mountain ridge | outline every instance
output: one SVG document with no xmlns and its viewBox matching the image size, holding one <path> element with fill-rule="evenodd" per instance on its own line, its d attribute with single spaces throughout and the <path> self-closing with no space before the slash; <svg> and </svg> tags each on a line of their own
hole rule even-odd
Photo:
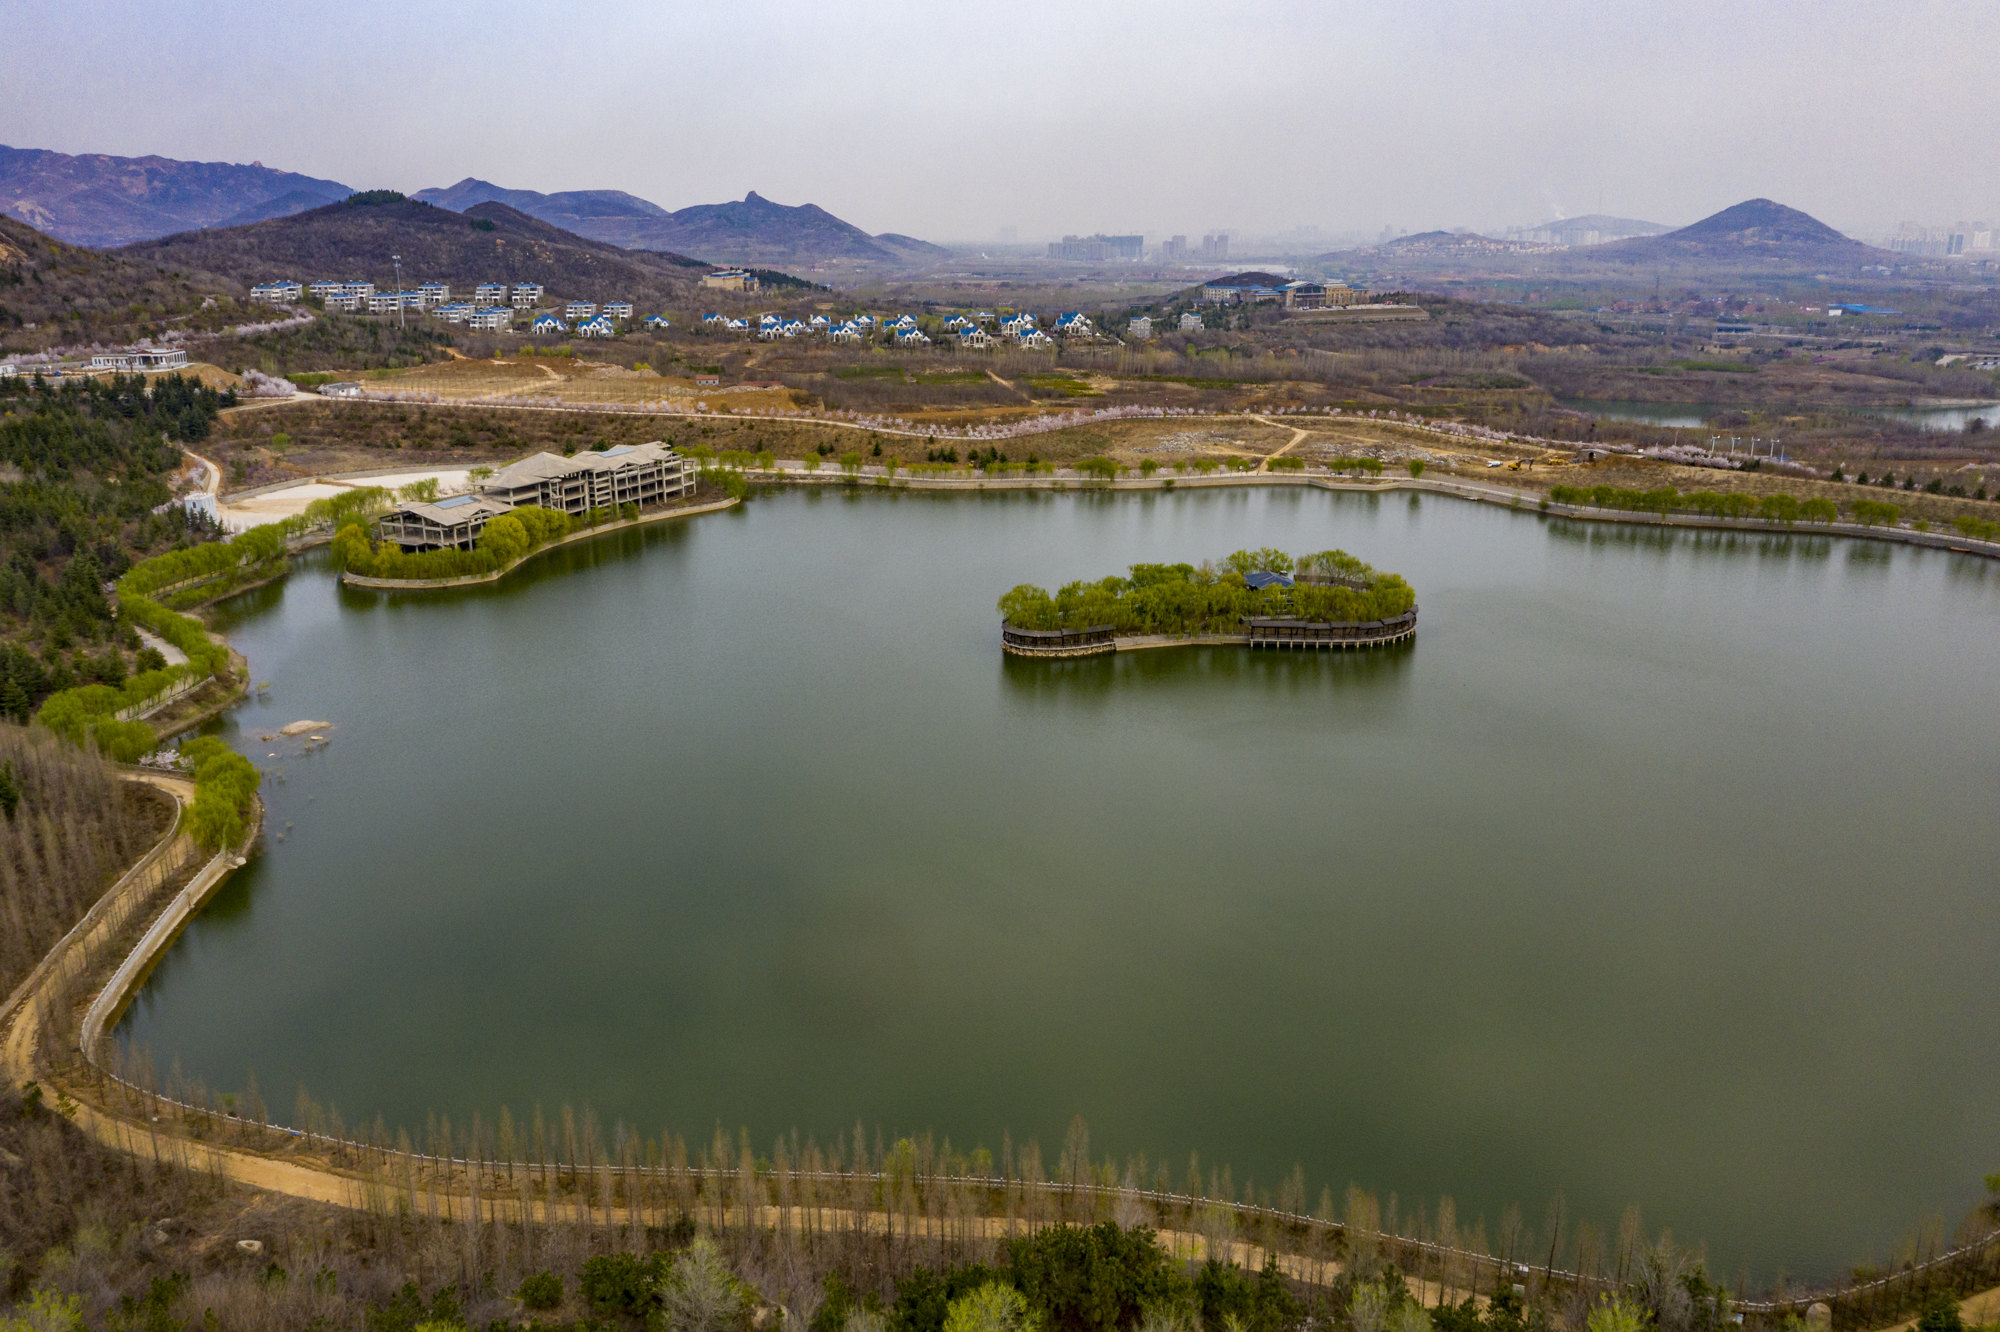
<svg viewBox="0 0 2000 1332">
<path fill-rule="evenodd" d="M 624 191 L 604 190 L 545 193 L 510 189 L 468 176 L 452 186 L 418 191 L 412 198 L 457 211 L 495 200 L 575 233 L 630 249 L 698 252 L 731 263 L 788 264 L 827 259 L 863 262 L 918 262 L 950 254 L 946 248 L 897 233 L 872 235 L 813 204 L 786 206 L 766 199 L 752 190 L 740 202 L 694 205 L 673 212 Z"/>
<path fill-rule="evenodd" d="M 354 192 L 342 183 L 252 164 L 190 162 L 156 156 L 131 158 L 104 154 L 74 155 L 0 145 L 0 212 L 66 244 L 106 248 L 196 228 L 220 225 L 290 195 L 309 195 L 328 203 Z"/>
</svg>

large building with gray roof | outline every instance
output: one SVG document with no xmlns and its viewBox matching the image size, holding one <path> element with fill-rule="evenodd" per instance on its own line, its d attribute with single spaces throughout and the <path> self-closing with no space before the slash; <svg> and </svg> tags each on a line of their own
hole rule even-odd
<svg viewBox="0 0 2000 1332">
<path fill-rule="evenodd" d="M 453 547 L 470 550 L 491 518 L 515 508 L 531 505 L 580 517 L 592 510 L 612 510 L 630 504 L 650 508 L 694 493 L 697 473 L 686 459 L 658 441 L 562 457 L 542 452 L 509 465 L 475 486 L 473 493 L 433 502 L 403 502 L 394 507 L 377 522 L 380 539 L 413 551 Z"/>
</svg>

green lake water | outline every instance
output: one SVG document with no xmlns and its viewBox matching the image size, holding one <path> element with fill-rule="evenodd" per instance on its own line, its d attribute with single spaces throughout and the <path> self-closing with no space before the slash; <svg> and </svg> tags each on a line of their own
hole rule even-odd
<svg viewBox="0 0 2000 1332">
<path fill-rule="evenodd" d="M 754 1134 L 932 1131 L 963 1146 L 1038 1137 L 1051 1157 L 1072 1114 L 1086 1116 L 1098 1151 L 1231 1164 L 1238 1187 L 1305 1167 L 1311 1196 L 1352 1183 L 1498 1225 L 1510 1202 L 1538 1222 L 1552 1194 L 1604 1228 L 1631 1202 L 1728 1273 L 1830 1275 L 1939 1212 L 1954 1226 L 2000 1161 L 2000 704 L 2000 563 L 1875 543 L 1574 524 L 1437 497 L 1231 490 L 1142 496 L 775 493 L 729 513 L 615 534 L 542 557 L 497 587 L 417 597 L 343 591 L 320 560 L 231 604 L 223 626 L 270 689 L 225 720 L 221 733 L 268 770 L 266 843 L 162 961 L 120 1034 L 217 1089 L 256 1080 L 281 1118 L 301 1083 L 353 1122 L 592 1103 L 602 1117 L 706 1139 L 718 1124 Z M 1337 656 L 1193 648 L 1060 663 L 1003 659 L 993 602 L 1004 589 L 1267 545 L 1302 552 L 1338 546 L 1411 579 L 1422 605 L 1418 639 L 1403 649 Z M 304 717 L 333 722 L 324 750 L 256 737 Z"/>
</svg>

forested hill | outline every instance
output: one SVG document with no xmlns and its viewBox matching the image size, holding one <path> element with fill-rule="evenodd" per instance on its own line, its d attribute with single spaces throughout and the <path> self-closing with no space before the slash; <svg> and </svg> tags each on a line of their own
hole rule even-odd
<svg viewBox="0 0 2000 1332">
<path fill-rule="evenodd" d="M 197 442 L 208 434 L 218 410 L 234 399 L 177 375 L 66 381 L 60 389 L 31 379 L 0 379 L 0 713 L 23 722 L 50 692 L 92 682 L 115 684 L 141 666 L 153 666 L 135 635 L 115 621 L 104 587 L 139 557 L 215 535 L 193 528 L 179 505 L 153 512 L 171 499 L 168 478 L 182 461 L 181 442 Z"/>
<path fill-rule="evenodd" d="M 395 290 L 391 255 L 400 255 L 405 287 L 442 280 L 457 294 L 484 282 L 538 282 L 554 300 L 631 300 L 643 310 L 686 298 L 705 264 L 687 256 L 625 249 L 568 232 L 495 201 L 459 213 L 391 194 L 372 194 L 290 216 L 234 227 L 190 232 L 125 247 L 116 255 L 158 269 L 215 276 L 241 288 L 284 277 L 306 284 L 319 279 L 371 281 L 381 290 Z"/>
<path fill-rule="evenodd" d="M 36 352 L 55 346 L 126 343 L 179 331 L 207 331 L 270 318 L 269 308 L 238 300 L 220 284 L 160 270 L 64 243 L 11 218 L 0 215 L 0 354 Z"/>
</svg>

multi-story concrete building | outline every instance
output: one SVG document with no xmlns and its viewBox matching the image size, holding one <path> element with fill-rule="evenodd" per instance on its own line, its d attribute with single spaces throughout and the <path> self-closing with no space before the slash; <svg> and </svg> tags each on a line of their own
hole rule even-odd
<svg viewBox="0 0 2000 1332">
<path fill-rule="evenodd" d="M 481 306 L 507 303 L 508 289 L 504 284 L 487 283 L 476 286 L 474 294 L 474 303 Z"/>
<path fill-rule="evenodd" d="M 653 442 L 579 454 L 569 459 L 542 452 L 502 469 L 476 487 L 480 497 L 499 500 L 512 507 L 531 504 L 579 515 L 593 508 L 610 508 L 627 503 L 652 505 L 694 492 L 695 472 L 687 460 L 663 443 Z"/>
<path fill-rule="evenodd" d="M 399 545 L 406 552 L 449 548 L 472 549 L 488 520 L 510 509 L 505 503 L 467 494 L 453 496 L 431 503 L 416 501 L 400 503 L 377 521 L 377 530 L 380 541 Z"/>
<path fill-rule="evenodd" d="M 593 509 L 615 509 L 626 504 L 653 506 L 694 493 L 696 469 L 668 446 L 658 441 L 584 453 L 568 458 L 541 452 L 503 469 L 476 487 L 474 493 L 454 496 L 432 503 L 404 501 L 377 521 L 379 540 L 395 543 L 407 551 L 448 548 L 472 549 L 488 521 L 512 509 L 531 505 L 580 516 Z"/>
<path fill-rule="evenodd" d="M 441 282 L 429 282 L 418 287 L 417 292 L 422 305 L 427 308 L 434 308 L 446 304 L 450 297 L 449 285 Z"/>
<path fill-rule="evenodd" d="M 540 302 L 544 293 L 543 285 L 534 283 L 517 283 L 513 285 L 511 303 L 516 308 L 531 308 Z"/>
<path fill-rule="evenodd" d="M 280 304 L 300 299 L 305 289 L 295 281 L 281 280 L 258 285 L 252 288 L 250 295 L 253 300 L 274 304 Z"/>
<path fill-rule="evenodd" d="M 745 292 L 755 292 L 758 288 L 758 278 L 743 269 L 723 269 L 704 275 L 700 280 L 700 287 L 711 289 Z"/>
</svg>

